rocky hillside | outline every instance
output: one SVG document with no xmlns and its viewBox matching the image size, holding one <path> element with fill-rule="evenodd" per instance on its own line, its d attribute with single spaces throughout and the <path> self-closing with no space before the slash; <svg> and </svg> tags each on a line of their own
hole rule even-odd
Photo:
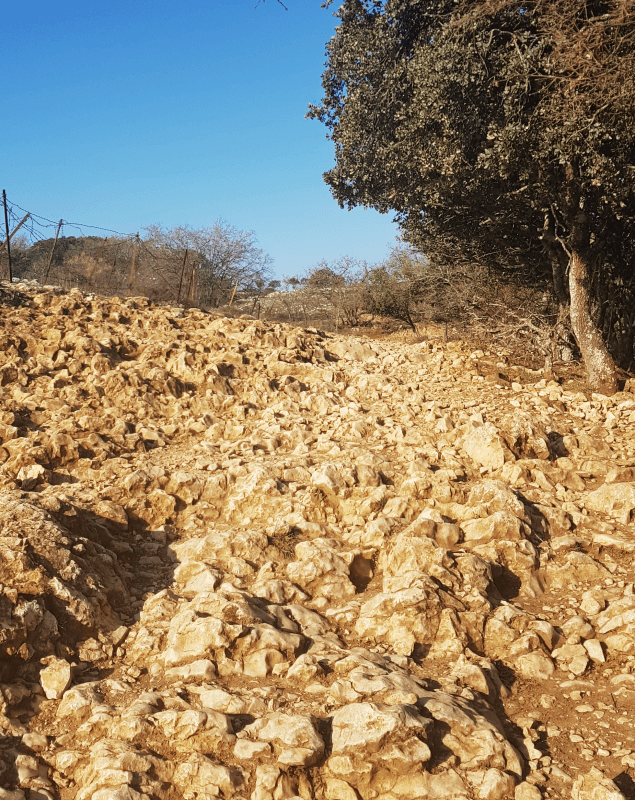
<svg viewBox="0 0 635 800">
<path fill-rule="evenodd" d="M 4 285 L 0 309 L 0 800 L 411 800 L 564 798 L 606 800 L 635 797 L 635 435 L 635 393 L 589 397 L 554 382 L 525 383 L 493 353 L 473 352 L 465 345 L 356 340 L 248 319 L 227 319 L 148 303 Z"/>
</svg>

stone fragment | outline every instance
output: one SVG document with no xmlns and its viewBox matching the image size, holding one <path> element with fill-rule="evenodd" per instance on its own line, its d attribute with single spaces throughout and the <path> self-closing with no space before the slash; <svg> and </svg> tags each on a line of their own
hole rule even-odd
<svg viewBox="0 0 635 800">
<path fill-rule="evenodd" d="M 242 739 L 237 741 L 233 752 L 235 757 L 239 760 L 250 761 L 255 758 L 270 755 L 272 751 L 271 746 L 265 742 L 254 742 Z"/>
<path fill-rule="evenodd" d="M 435 541 L 439 546 L 448 550 L 452 550 L 462 539 L 462 533 L 460 527 L 453 523 L 440 523 L 436 528 L 434 535 Z"/>
<path fill-rule="evenodd" d="M 465 439 L 463 443 L 463 450 L 476 464 L 483 467 L 491 473 L 503 467 L 506 460 L 506 447 L 497 429 L 492 425 L 488 423 L 474 429 Z"/>
<path fill-rule="evenodd" d="M 583 639 L 594 637 L 594 628 L 581 616 L 575 615 L 571 617 L 561 626 L 563 634 L 567 638 L 573 635 L 578 636 Z"/>
<path fill-rule="evenodd" d="M 288 564 L 286 570 L 288 578 L 314 597 L 323 597 L 331 599 L 343 600 L 353 597 L 355 593 L 355 587 L 349 577 L 349 564 L 339 553 L 338 542 L 320 537 L 309 542 L 302 542 L 296 545 L 295 551 L 297 560 Z"/>
<path fill-rule="evenodd" d="M 219 763 L 199 753 L 195 753 L 177 767 L 174 773 L 174 785 L 183 793 L 194 791 L 200 793 L 204 796 L 208 793 L 216 797 L 221 792 L 226 796 L 230 797 L 244 784 L 244 778 L 240 770 L 234 767 L 229 767 Z"/>
<path fill-rule="evenodd" d="M 40 673 L 40 682 L 47 698 L 50 699 L 60 699 L 71 683 L 72 675 L 71 665 L 66 661 L 62 659 L 50 658 L 46 667 Z"/>
<path fill-rule="evenodd" d="M 264 716 L 244 729 L 244 733 L 250 737 L 272 745 L 279 763 L 288 766 L 310 766 L 316 763 L 321 757 L 324 751 L 324 743 L 311 718 L 306 716 L 285 714 L 281 712 L 274 712 Z"/>
<path fill-rule="evenodd" d="M 461 523 L 465 545 L 469 547 L 482 544 L 486 544 L 494 540 L 514 541 L 523 538 L 522 523 L 517 517 L 505 511 L 498 511 L 484 518 L 471 520 Z"/>
<path fill-rule="evenodd" d="M 572 800 L 625 800 L 624 796 L 612 780 L 608 779 L 597 767 L 592 767 L 588 773 L 581 775 L 575 780 L 571 789 L 571 796 Z"/>
<path fill-rule="evenodd" d="M 395 735 L 401 737 L 405 731 L 411 730 L 413 734 L 423 733 L 429 725 L 429 721 L 422 718 L 415 710 L 408 706 L 388 706 L 372 703 L 356 703 L 337 710 L 333 715 L 332 754 L 338 756 L 357 753 L 364 749 L 371 753 L 377 752 Z"/>
<path fill-rule="evenodd" d="M 373 358 L 377 355 L 371 348 L 353 340 L 350 339 L 345 341 L 333 341 L 329 343 L 329 351 L 342 358 L 353 361 L 364 361 Z"/>
<path fill-rule="evenodd" d="M 597 593 L 592 590 L 583 593 L 580 605 L 581 610 L 587 614 L 592 616 L 600 613 L 605 606 L 605 602 L 603 598 L 597 596 Z"/>
<path fill-rule="evenodd" d="M 512 776 L 498 769 L 490 768 L 485 772 L 482 782 L 478 788 L 478 797 L 482 800 L 501 800 L 510 797 L 515 787 L 515 781 Z"/>
<path fill-rule="evenodd" d="M 584 642 L 584 646 L 591 660 L 598 663 L 604 663 L 606 659 L 603 651 L 602 644 L 598 639 L 589 639 Z"/>
<path fill-rule="evenodd" d="M 34 464 L 21 467 L 15 479 L 20 483 L 23 490 L 28 491 L 32 490 L 37 484 L 47 483 L 51 476 L 51 472 L 39 464 Z"/>
<path fill-rule="evenodd" d="M 163 659 L 166 667 L 171 667 L 196 661 L 207 660 L 206 658 L 211 652 L 228 647 L 242 630 L 242 626 L 228 624 L 214 617 L 201 616 L 194 609 L 186 608 L 175 616 L 170 625 L 166 641 L 167 647 L 163 655 Z"/>
<path fill-rule="evenodd" d="M 514 665 L 523 677 L 540 680 L 548 680 L 553 676 L 555 669 L 553 662 L 547 655 L 539 651 L 518 656 L 514 660 Z"/>
<path fill-rule="evenodd" d="M 522 412 L 506 418 L 501 424 L 502 433 L 506 443 L 515 456 L 519 458 L 542 459 L 549 459 L 551 452 L 548 435 L 543 424 L 533 416 Z"/>
<path fill-rule="evenodd" d="M 399 654 L 409 656 L 412 652 L 415 643 L 429 644 L 433 641 L 439 626 L 441 607 L 436 585 L 429 578 L 421 578 L 410 588 L 392 593 L 379 593 L 361 606 L 358 620 L 355 624 L 355 630 L 358 636 L 374 642 L 386 642 Z"/>
<path fill-rule="evenodd" d="M 628 525 L 632 517 L 632 513 L 635 508 L 635 483 L 617 483 L 605 485 L 587 494 L 584 499 L 584 505 L 589 510 L 604 513 L 615 518 L 619 522 L 624 525 Z"/>
<path fill-rule="evenodd" d="M 315 679 L 324 675 L 324 671 L 316 657 L 308 654 L 303 654 L 297 659 L 289 669 L 286 674 L 287 679 L 297 681 L 306 686 Z"/>
<path fill-rule="evenodd" d="M 542 795 L 538 787 L 528 782 L 524 782 L 515 787 L 514 800 L 542 800 Z"/>
</svg>

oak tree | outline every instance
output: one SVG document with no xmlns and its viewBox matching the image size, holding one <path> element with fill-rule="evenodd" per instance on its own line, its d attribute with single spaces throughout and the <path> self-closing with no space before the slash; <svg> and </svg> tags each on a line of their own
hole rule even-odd
<svg viewBox="0 0 635 800">
<path fill-rule="evenodd" d="M 324 123 L 335 146 L 336 164 L 324 177 L 342 207 L 369 206 L 382 212 L 395 211 L 406 240 L 432 257 L 438 244 L 464 258 L 484 259 L 509 280 L 537 285 L 549 282 L 560 303 L 570 311 L 571 325 L 594 389 L 610 394 L 618 389 L 615 359 L 625 368 L 632 366 L 635 308 L 635 0 L 351 0 L 346 0 L 337 12 L 340 24 L 328 45 L 323 100 L 308 113 Z"/>
</svg>

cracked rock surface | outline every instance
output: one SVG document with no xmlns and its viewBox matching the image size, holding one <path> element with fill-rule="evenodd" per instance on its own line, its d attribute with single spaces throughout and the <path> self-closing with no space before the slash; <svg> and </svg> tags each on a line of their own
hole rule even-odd
<svg viewBox="0 0 635 800">
<path fill-rule="evenodd" d="M 463 344 L 346 338 L 247 318 L 232 319 L 148 303 L 4 283 L 0 295 L 0 800 L 447 800 L 538 800 L 542 797 L 615 800 L 635 795 L 635 394 L 586 395 L 554 382 L 506 380 L 495 355 Z"/>
</svg>

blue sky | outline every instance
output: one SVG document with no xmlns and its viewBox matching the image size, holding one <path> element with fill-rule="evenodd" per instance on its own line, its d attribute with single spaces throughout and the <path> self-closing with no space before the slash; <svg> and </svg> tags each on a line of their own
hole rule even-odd
<svg viewBox="0 0 635 800">
<path fill-rule="evenodd" d="M 7 4 L 3 11 L 3 63 L 11 69 L 5 74 L 0 159 L 0 186 L 15 203 L 42 216 L 96 225 L 127 233 L 151 224 L 205 226 L 220 217 L 240 229 L 254 229 L 260 244 L 274 259 L 277 276 L 300 274 L 324 258 L 330 261 L 344 254 L 374 262 L 386 257 L 398 231 L 390 217 L 371 210 L 340 211 L 321 177 L 333 164 L 333 148 L 321 123 L 304 119 L 308 103 L 320 101 L 325 42 L 331 38 L 336 19 L 315 0 L 286 0 L 287 12 L 274 0 L 256 6 L 256 0 L 98 0 L 25 1 Z"/>
</svg>

